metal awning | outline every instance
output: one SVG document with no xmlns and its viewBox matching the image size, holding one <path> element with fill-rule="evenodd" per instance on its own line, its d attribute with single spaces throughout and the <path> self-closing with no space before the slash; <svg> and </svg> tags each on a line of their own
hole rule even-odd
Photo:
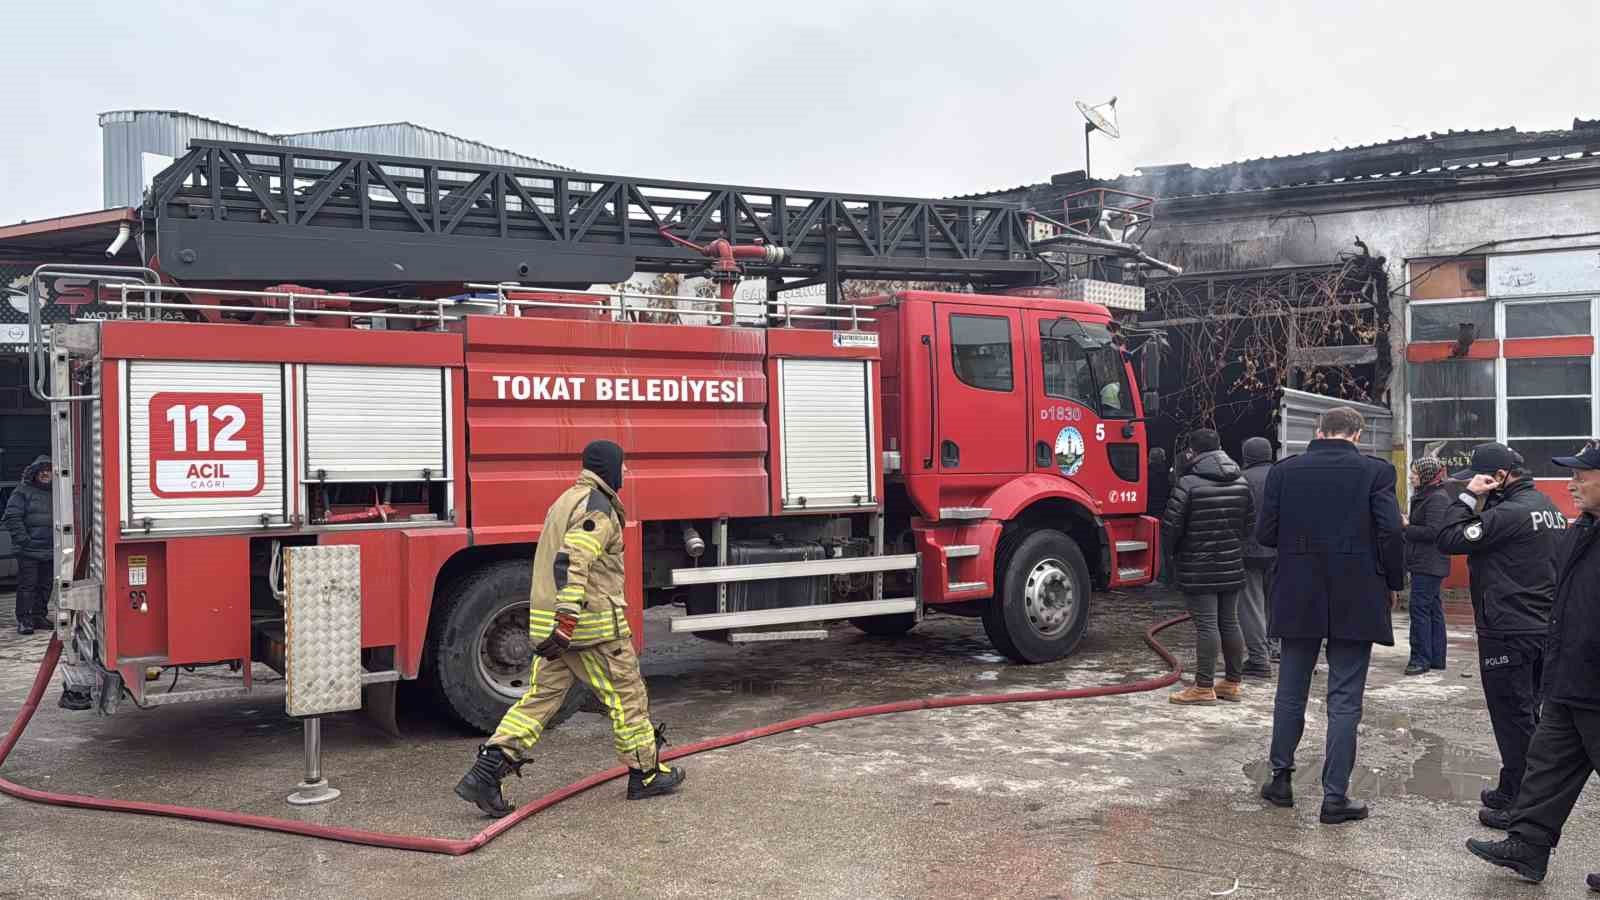
<svg viewBox="0 0 1600 900">
<path fill-rule="evenodd" d="M 139 216 L 136 209 L 123 207 L 0 226 L 0 263 L 88 262 L 107 263 L 106 252 L 116 238 L 121 227 L 126 223 L 137 236 L 139 229 Z M 128 264 L 136 264 L 138 255 L 137 242 L 130 240 L 122 249 L 118 257 L 125 256 Z"/>
</svg>

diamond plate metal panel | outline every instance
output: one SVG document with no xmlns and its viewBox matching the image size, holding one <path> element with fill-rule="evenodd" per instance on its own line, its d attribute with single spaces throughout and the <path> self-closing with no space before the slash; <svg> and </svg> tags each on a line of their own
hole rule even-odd
<svg viewBox="0 0 1600 900">
<path fill-rule="evenodd" d="M 1146 292 L 1143 286 L 1121 284 L 1091 279 L 1072 279 L 1064 286 L 1063 299 L 1088 302 L 1114 309 L 1141 311 L 1146 309 Z"/>
<path fill-rule="evenodd" d="M 361 633 L 360 547 L 351 545 L 285 548 L 284 552 L 287 709 L 289 716 L 310 716 L 361 708 Z"/>
</svg>

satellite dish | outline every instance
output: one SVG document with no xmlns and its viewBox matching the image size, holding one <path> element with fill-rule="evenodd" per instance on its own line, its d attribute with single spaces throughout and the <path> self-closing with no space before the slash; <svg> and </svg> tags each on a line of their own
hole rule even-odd
<svg viewBox="0 0 1600 900">
<path fill-rule="evenodd" d="M 1113 96 L 1108 102 L 1094 106 L 1089 105 L 1081 100 L 1075 102 L 1077 108 L 1092 128 L 1100 131 L 1115 139 L 1120 137 L 1120 131 L 1116 121 L 1115 107 L 1117 98 Z"/>
</svg>

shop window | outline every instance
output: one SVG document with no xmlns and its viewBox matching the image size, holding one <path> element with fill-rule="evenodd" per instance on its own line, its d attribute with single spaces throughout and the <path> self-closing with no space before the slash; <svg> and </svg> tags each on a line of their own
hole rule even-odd
<svg viewBox="0 0 1600 900">
<path fill-rule="evenodd" d="M 1572 456 L 1584 445 L 1585 439 L 1572 438 L 1531 440 L 1512 438 L 1507 444 L 1523 456 L 1526 468 L 1537 478 L 1570 478 L 1572 471 L 1556 465 L 1551 461 L 1553 457 Z"/>
<path fill-rule="evenodd" d="M 1460 335 L 1460 324 L 1469 323 L 1475 327 L 1475 338 L 1482 339 L 1496 337 L 1492 302 L 1480 302 L 1411 304 L 1409 308 L 1411 324 L 1409 341 L 1456 341 Z"/>
<path fill-rule="evenodd" d="M 1505 329 L 1507 338 L 1527 338 L 1561 336 L 1586 336 L 1592 333 L 1590 300 L 1575 301 L 1507 304 L 1505 308 Z"/>
<path fill-rule="evenodd" d="M 1441 399 L 1476 398 L 1494 399 L 1495 393 L 1495 363 L 1491 360 L 1444 360 L 1433 362 L 1409 364 L 1408 375 L 1410 396 L 1414 398 Z"/>
<path fill-rule="evenodd" d="M 1411 461 L 1430 456 L 1438 458 L 1450 473 L 1465 470 L 1470 464 L 1472 448 L 1478 444 L 1493 440 L 1492 436 L 1459 440 L 1419 439 L 1412 442 L 1411 451 Z"/>
<path fill-rule="evenodd" d="M 1463 467 L 1470 461 L 1471 447 L 1495 439 L 1498 433 L 1495 392 L 1495 362 L 1491 360 L 1444 360 L 1412 364 L 1408 367 L 1409 405 L 1413 435 L 1412 460 L 1433 454 L 1454 470 Z"/>
<path fill-rule="evenodd" d="M 1001 317 L 950 315 L 950 324 L 954 371 L 961 381 L 979 389 L 1006 392 L 1013 390 L 1012 349 L 1009 319 Z"/>
<path fill-rule="evenodd" d="M 1570 396 L 1588 397 L 1591 393 L 1591 374 L 1590 359 L 1581 357 L 1510 359 L 1505 360 L 1507 393 L 1509 397 L 1547 397 Z"/>
<path fill-rule="evenodd" d="M 1495 401 L 1491 399 L 1475 400 L 1445 400 L 1413 401 L 1411 408 L 1413 433 L 1431 438 L 1457 438 L 1480 437 L 1485 441 L 1493 440 L 1496 433 Z"/>
<path fill-rule="evenodd" d="M 1509 359 L 1505 360 L 1506 378 L 1507 443 L 1523 455 L 1530 470 L 1538 477 L 1566 477 L 1569 473 L 1551 463 L 1551 457 L 1567 455 L 1584 441 L 1592 421 L 1592 382 L 1590 360 L 1584 356 L 1563 358 Z M 1507 306 L 1508 331 L 1512 307 Z"/>
</svg>

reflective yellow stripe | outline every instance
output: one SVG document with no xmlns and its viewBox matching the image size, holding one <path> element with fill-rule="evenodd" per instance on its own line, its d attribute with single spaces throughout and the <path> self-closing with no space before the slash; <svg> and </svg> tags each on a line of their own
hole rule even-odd
<svg viewBox="0 0 1600 900">
<path fill-rule="evenodd" d="M 599 663 L 589 654 L 583 654 L 581 658 L 603 703 L 608 709 L 614 732 L 619 734 L 626 726 L 624 712 L 620 698 Z"/>
<path fill-rule="evenodd" d="M 564 537 L 564 541 L 576 548 L 583 550 L 594 556 L 601 556 L 604 552 L 603 546 L 594 538 L 583 532 L 574 530 L 567 533 Z"/>
</svg>

